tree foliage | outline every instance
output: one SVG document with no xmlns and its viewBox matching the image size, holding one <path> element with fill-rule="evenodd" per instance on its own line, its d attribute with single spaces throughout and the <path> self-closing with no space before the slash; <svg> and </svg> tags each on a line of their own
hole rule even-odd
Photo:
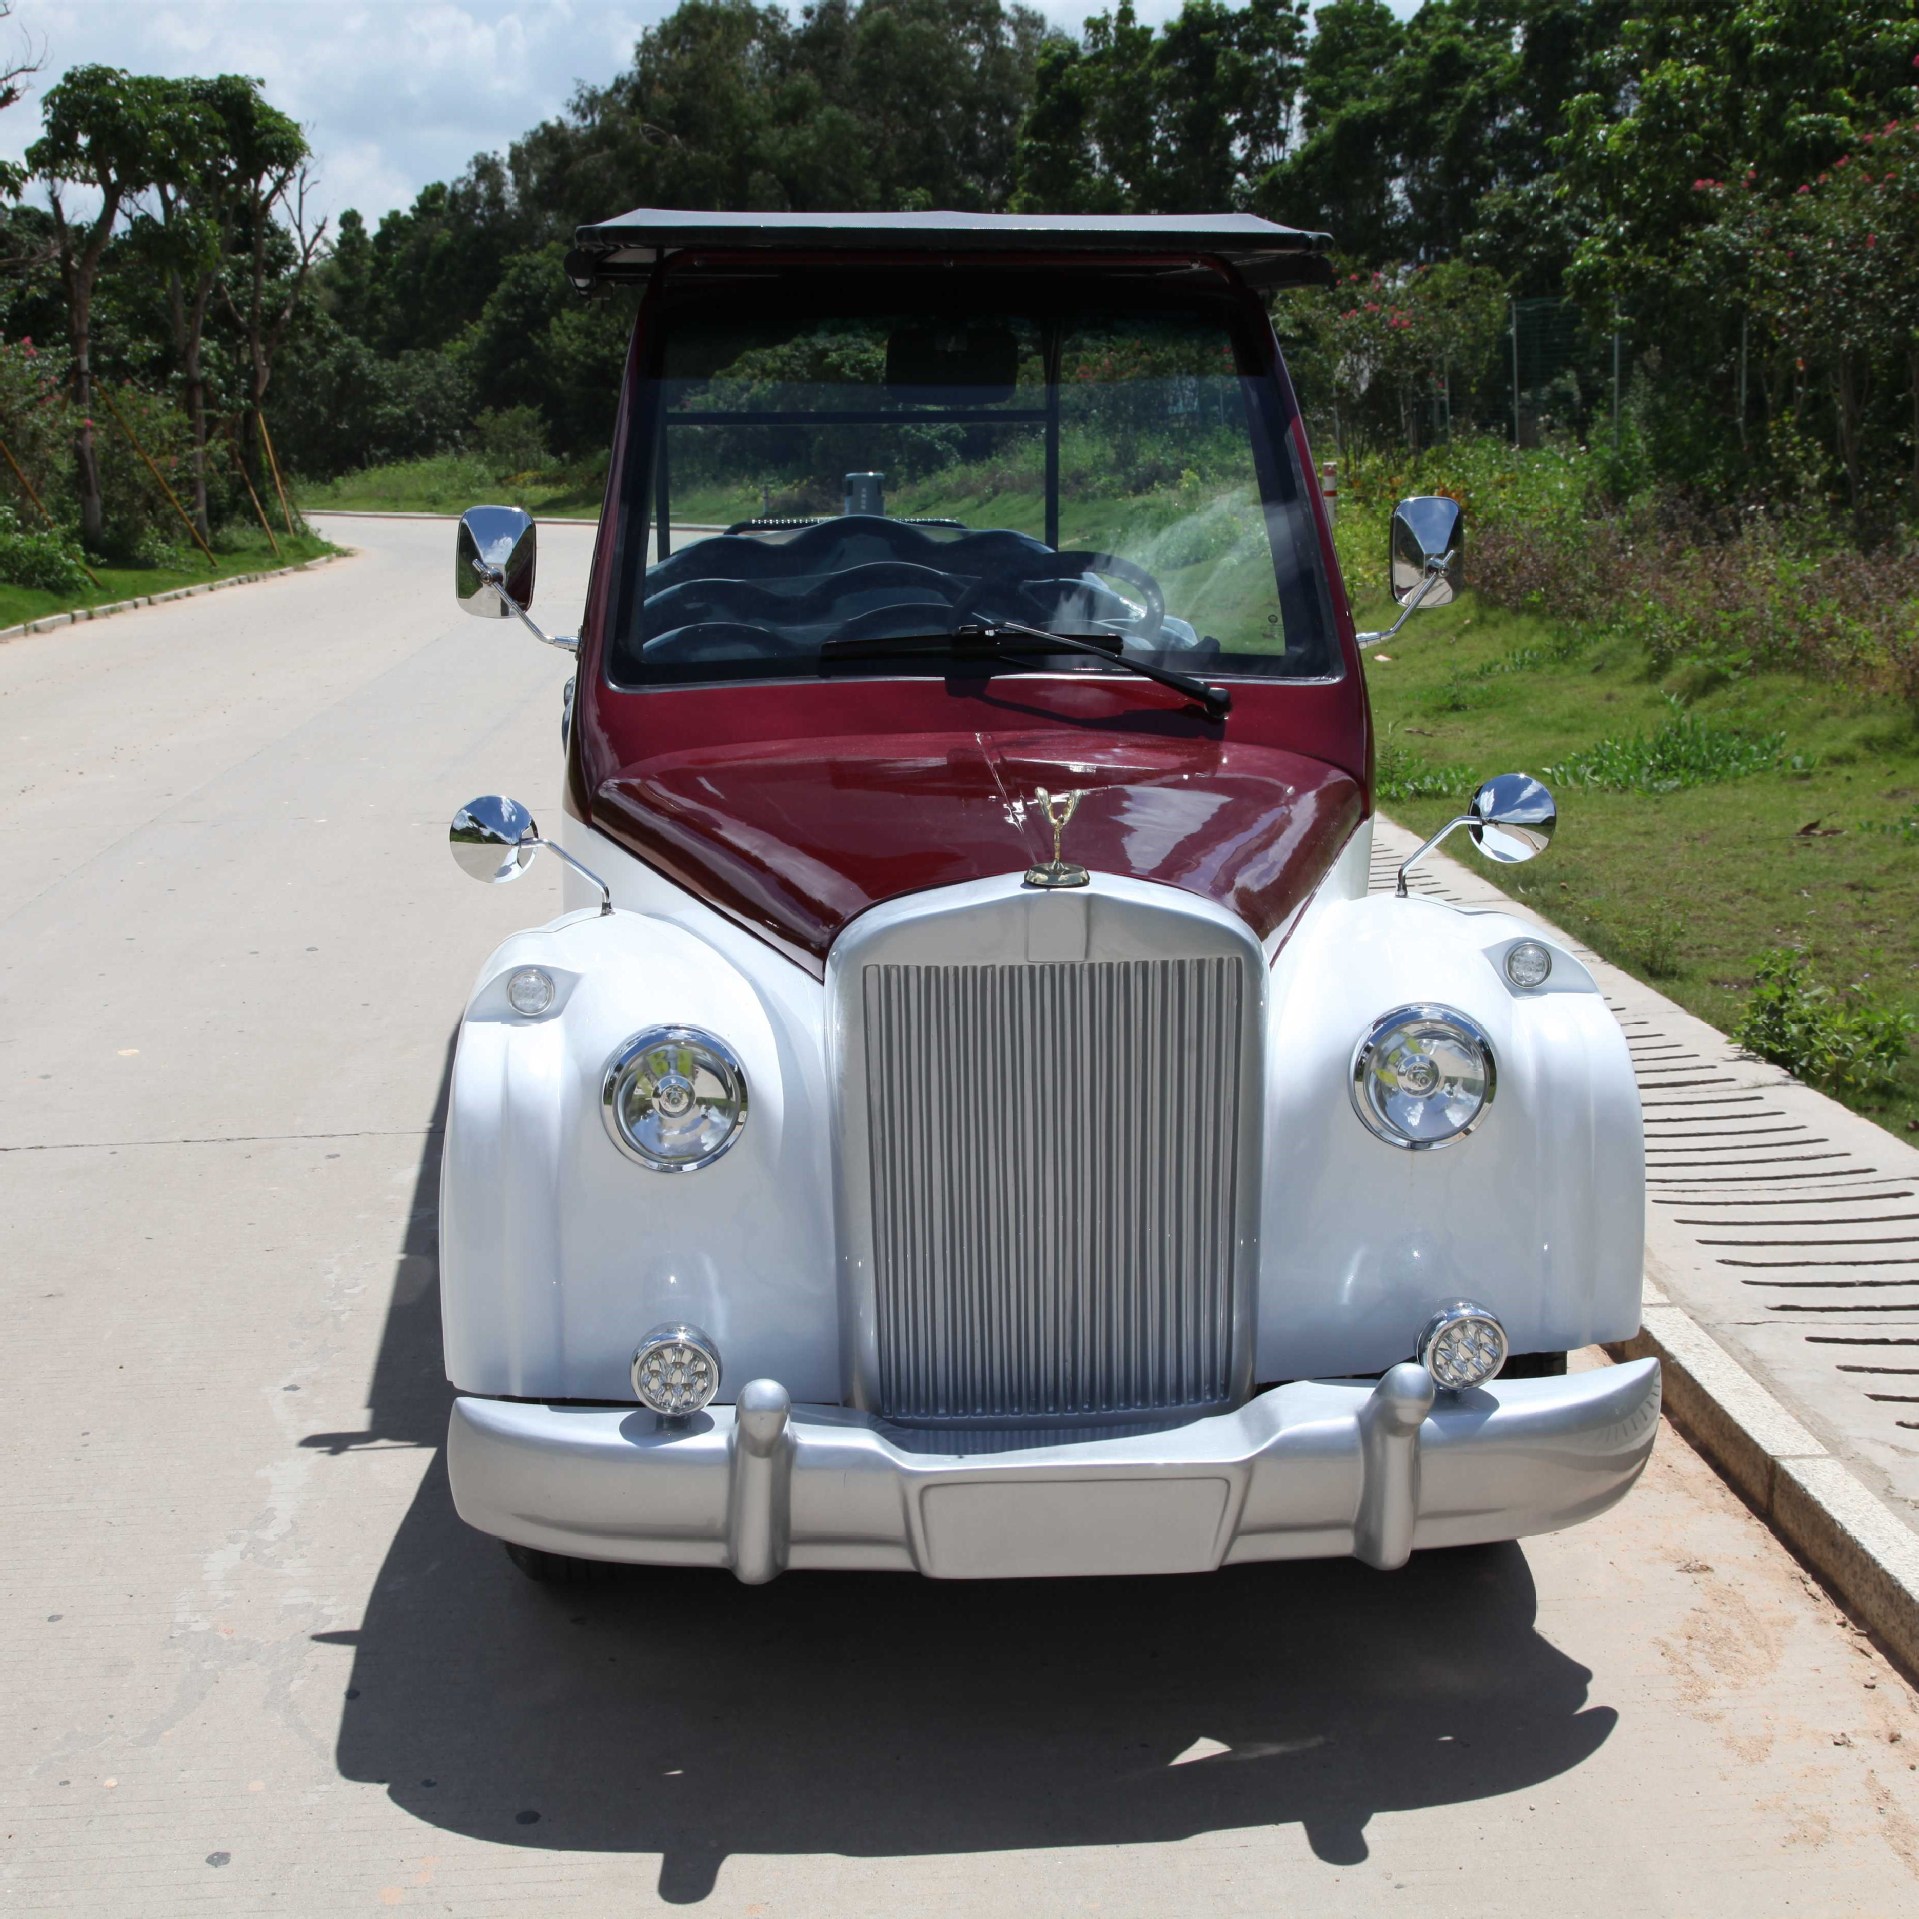
<svg viewBox="0 0 1919 1919">
<path fill-rule="evenodd" d="M 348 210 L 327 244 L 304 210 L 305 135 L 242 78 L 173 82 L 83 67 L 46 90 L 32 161 L 46 203 L 0 208 L 0 331 L 58 342 L 72 371 L 74 498 L 87 496 L 89 383 L 99 369 L 177 397 L 202 470 L 227 421 L 270 405 L 289 461 L 316 475 L 361 463 L 480 448 L 481 422 L 536 415 L 554 458 L 593 458 L 607 441 L 631 304 L 576 302 L 558 267 L 576 226 L 641 205 L 782 210 L 937 207 L 1138 213 L 1246 209 L 1335 235 L 1343 279 L 1332 293 L 1286 298 L 1277 312 L 1310 413 L 1348 439 L 1416 446 L 1453 424 L 1549 420 L 1576 434 L 1606 423 L 1615 389 L 1635 446 L 1657 475 L 1711 498 L 1834 501 L 1864 532 L 1919 515 L 1919 243 L 1902 177 L 1918 102 L 1919 0 L 1429 0 L 1405 21 L 1383 0 L 1189 0 L 1158 28 L 1117 0 L 1067 36 L 1011 0 L 810 0 L 793 11 L 748 0 L 686 0 L 640 36 L 620 70 L 587 79 L 563 111 L 372 224 Z M 1550 401 L 1515 407 L 1512 315 L 1558 301 L 1567 346 Z M 23 82 L 0 74 L 0 107 Z"/>
</svg>

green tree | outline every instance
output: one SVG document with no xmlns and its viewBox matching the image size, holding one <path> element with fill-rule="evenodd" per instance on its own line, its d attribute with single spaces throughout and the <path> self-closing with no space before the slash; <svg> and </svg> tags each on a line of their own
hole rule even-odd
<svg viewBox="0 0 1919 1919">
<path fill-rule="evenodd" d="M 1903 424 L 1908 445 L 1908 507 L 1919 505 L 1919 124 L 1894 119 L 1866 132 L 1827 168 L 1788 191 L 1768 191 L 1754 169 L 1732 184 L 1705 176 L 1692 185 L 1709 218 L 1688 257 L 1695 278 L 1712 273 L 1766 330 L 1761 352 L 1789 371 L 1789 418 L 1796 429 L 1814 389 L 1821 392 L 1830 422 L 1834 458 L 1856 526 L 1864 523 L 1870 490 L 1868 480 L 1870 454 L 1875 430 L 1892 442 Z M 1904 393 L 1903 420 L 1895 406 L 1874 403 Z"/>
<path fill-rule="evenodd" d="M 248 87 L 226 95 L 229 111 L 221 120 L 223 155 L 219 189 L 223 205 L 230 209 L 234 263 L 219 281 L 223 302 L 242 340 L 248 409 L 260 416 L 276 358 L 324 242 L 327 220 L 311 215 L 308 205 L 310 147 L 299 125 Z"/>
<path fill-rule="evenodd" d="M 1436 264 L 1348 270 L 1331 290 L 1303 289 L 1282 296 L 1276 319 L 1294 343 L 1301 380 L 1329 394 L 1331 420 L 1343 456 L 1354 441 L 1378 436 L 1417 453 L 1435 430 L 1446 430 L 1456 382 L 1468 387 L 1501 340 L 1508 305 L 1505 283 L 1492 269 L 1455 260 Z"/>
<path fill-rule="evenodd" d="M 27 165 L 46 187 L 73 358 L 77 430 L 75 449 L 83 540 L 97 547 L 103 534 L 103 503 L 92 416 L 93 387 L 92 314 L 101 262 L 114 231 L 132 201 L 170 166 L 173 152 L 199 147 L 199 108 L 177 83 L 93 64 L 70 70 L 44 97 L 42 136 L 27 149 Z M 76 185 L 99 195 L 99 207 L 90 220 L 68 218 L 64 189 Z"/>
<path fill-rule="evenodd" d="M 283 138 L 291 124 L 262 98 L 258 82 L 245 76 L 225 75 L 210 79 L 189 79 L 176 84 L 194 111 L 189 128 L 193 137 L 170 148 L 152 183 L 155 216 L 142 223 L 145 248 L 159 266 L 164 282 L 168 323 L 192 432 L 194 513 L 203 538 L 210 536 L 207 489 L 208 381 L 205 358 L 207 325 L 214 294 L 221 286 L 240 222 L 254 217 L 253 183 L 245 171 L 265 142 Z"/>
<path fill-rule="evenodd" d="M 1569 267 L 1568 287 L 1598 314 L 1621 308 L 1642 349 L 1658 353 L 1668 403 L 1658 415 L 1669 433 L 1660 458 L 1675 465 L 1715 438 L 1735 455 L 1747 424 L 1737 402 L 1750 349 L 1751 298 L 1742 273 L 1724 252 L 1721 208 L 1694 186 L 1704 179 L 1746 182 L 1761 199 L 1780 201 L 1832 164 L 1863 128 L 1906 111 L 1919 37 L 1915 0 L 1636 0 L 1593 89 L 1571 100 L 1559 152 L 1558 198 L 1575 213 L 1579 230 Z"/>
<path fill-rule="evenodd" d="M 0 111 L 18 104 L 24 96 L 31 76 L 40 69 L 41 62 L 30 42 L 22 40 L 16 53 L 0 56 Z M 28 177 L 26 170 L 13 162 L 0 159 L 0 200 L 17 197 Z M 4 28 L 15 11 L 11 0 L 0 0 L 0 28 Z"/>
<path fill-rule="evenodd" d="M 1253 0 L 1239 8 L 1214 0 L 1186 0 L 1178 15 L 1157 32 L 1139 21 L 1131 0 L 1123 0 L 1113 12 L 1089 17 L 1081 47 L 1054 38 L 1038 55 L 1031 112 L 1020 137 L 1015 205 L 1036 211 L 1202 212 L 1245 206 L 1285 149 L 1292 129 L 1305 37 L 1303 0 Z"/>
</svg>

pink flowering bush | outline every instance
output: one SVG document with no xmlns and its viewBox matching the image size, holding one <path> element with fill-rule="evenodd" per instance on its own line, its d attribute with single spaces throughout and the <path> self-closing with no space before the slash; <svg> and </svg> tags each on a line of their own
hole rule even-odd
<svg viewBox="0 0 1919 1919">
<path fill-rule="evenodd" d="M 1701 235 L 1696 266 L 1701 277 L 1739 294 L 1757 330 L 1753 365 L 1776 438 L 1785 443 L 1829 421 L 1832 460 L 1855 524 L 1882 522 L 1891 503 L 1874 495 L 1872 475 L 1896 470 L 1904 453 L 1905 516 L 1919 509 L 1919 123 L 1894 119 L 1865 132 L 1829 166 L 1778 198 L 1760 190 L 1751 171 L 1736 182 L 1699 178 L 1693 189 L 1713 202 L 1713 216 Z"/>
<path fill-rule="evenodd" d="M 1507 312 L 1505 285 L 1495 273 L 1460 261 L 1345 273 L 1333 289 L 1302 291 L 1283 297 L 1274 316 L 1287 342 L 1296 378 L 1322 411 L 1331 412 L 1342 449 L 1383 436 L 1417 450 L 1430 436 L 1428 423 L 1437 402 L 1443 417 L 1449 381 L 1463 383 L 1476 377 L 1497 343 Z"/>
</svg>

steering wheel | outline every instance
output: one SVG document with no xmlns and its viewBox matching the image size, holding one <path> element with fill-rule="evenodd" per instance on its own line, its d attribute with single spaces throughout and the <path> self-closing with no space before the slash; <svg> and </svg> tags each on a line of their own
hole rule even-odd
<svg viewBox="0 0 1919 1919">
<path fill-rule="evenodd" d="M 979 579 L 953 605 L 955 619 L 963 619 L 974 612 L 981 600 L 999 587 L 1023 588 L 1049 581 L 1075 581 L 1087 574 L 1106 575 L 1134 586 L 1146 602 L 1135 632 L 1129 636 L 1150 649 L 1161 633 L 1166 608 L 1163 591 L 1154 576 L 1137 563 L 1117 555 L 1089 550 L 1065 550 L 1045 556 L 1037 569 Z"/>
<path fill-rule="evenodd" d="M 903 633 L 943 633 L 958 624 L 953 606 L 942 600 L 923 602 L 900 602 L 867 609 L 847 620 L 831 636 L 835 642 L 864 638 L 871 634 L 881 637 L 890 637 Z"/>
</svg>

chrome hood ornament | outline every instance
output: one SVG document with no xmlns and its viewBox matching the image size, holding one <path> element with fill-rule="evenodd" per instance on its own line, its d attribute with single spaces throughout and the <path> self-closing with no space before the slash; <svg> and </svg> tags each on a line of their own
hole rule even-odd
<svg viewBox="0 0 1919 1919">
<path fill-rule="evenodd" d="M 1054 796 L 1045 789 L 1037 787 L 1035 794 L 1040 810 L 1053 830 L 1053 859 L 1033 866 L 1024 873 L 1023 884 L 1027 887 L 1045 890 L 1080 887 L 1089 884 L 1089 872 L 1084 866 L 1062 860 L 1061 838 L 1083 794 L 1077 790 Z"/>
</svg>

